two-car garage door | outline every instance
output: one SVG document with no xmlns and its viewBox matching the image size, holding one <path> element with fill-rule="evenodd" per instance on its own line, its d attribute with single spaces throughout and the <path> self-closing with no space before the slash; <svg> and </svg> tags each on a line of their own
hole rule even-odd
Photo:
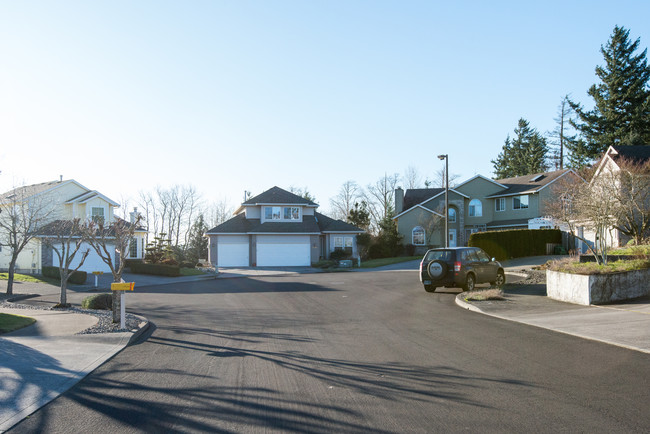
<svg viewBox="0 0 650 434">
<path fill-rule="evenodd" d="M 256 250 L 254 263 L 258 266 L 311 266 L 310 235 L 256 235 Z M 245 235 L 230 235 L 228 236 L 219 236 L 217 258 L 219 267 L 241 267 L 250 265 L 249 254 L 249 237 Z"/>
<path fill-rule="evenodd" d="M 285 235 L 281 236 L 275 235 L 257 235 L 257 266 L 311 266 L 310 238 L 308 235 Z"/>
</svg>

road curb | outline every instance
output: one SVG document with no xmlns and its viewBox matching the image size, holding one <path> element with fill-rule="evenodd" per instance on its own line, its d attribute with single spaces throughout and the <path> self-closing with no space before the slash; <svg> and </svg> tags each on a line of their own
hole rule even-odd
<svg viewBox="0 0 650 434">
<path fill-rule="evenodd" d="M 128 346 L 132 345 L 149 327 L 150 326 L 150 322 L 147 318 L 137 315 L 132 315 L 141 320 L 139 324 L 139 329 L 133 333 L 128 342 L 127 345 Z"/>
<path fill-rule="evenodd" d="M 473 305 L 473 304 L 466 301 L 465 298 L 465 294 L 467 293 L 461 293 L 456 296 L 455 301 L 457 305 L 467 310 L 480 313 L 487 314 L 486 312 L 485 312 L 477 306 Z"/>
</svg>

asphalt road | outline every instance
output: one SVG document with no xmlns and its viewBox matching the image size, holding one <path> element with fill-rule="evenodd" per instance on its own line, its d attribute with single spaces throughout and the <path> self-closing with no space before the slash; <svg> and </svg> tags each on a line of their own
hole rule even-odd
<svg viewBox="0 0 650 434">
<path fill-rule="evenodd" d="M 128 295 L 129 310 L 146 316 L 156 325 L 136 345 L 130 346 L 63 395 L 15 427 L 11 432 L 263 432 L 293 432 L 310 433 L 353 432 L 393 433 L 418 432 L 649 432 L 650 357 L 645 354 L 506 321 L 463 310 L 454 305 L 455 290 L 430 294 L 421 289 L 416 272 L 395 271 L 387 272 L 316 274 L 282 278 L 228 279 L 142 289 Z"/>
</svg>

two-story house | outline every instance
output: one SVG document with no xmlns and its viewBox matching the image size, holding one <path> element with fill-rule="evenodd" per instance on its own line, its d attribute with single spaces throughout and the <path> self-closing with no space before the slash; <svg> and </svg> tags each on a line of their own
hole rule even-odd
<svg viewBox="0 0 650 434">
<path fill-rule="evenodd" d="M 16 265 L 16 271 L 26 273 L 40 273 L 43 266 L 59 266 L 58 257 L 42 240 L 52 236 L 47 229 L 54 221 L 78 218 L 84 221 L 110 222 L 118 218 L 115 214 L 115 208 L 120 207 L 117 202 L 96 191 L 89 189 L 72 179 L 68 180 L 60 180 L 19 187 L 0 195 L 0 202 L 5 206 L 15 206 L 20 202 L 34 207 L 38 206 L 47 217 L 43 222 L 43 230 L 37 231 L 38 235 L 32 239 L 19 255 Z M 98 271 L 111 272 L 109 268 L 88 244 L 83 244 L 81 251 L 89 250 L 89 254 L 80 270 L 88 272 Z M 126 254 L 128 258 L 140 259 L 144 257 L 144 242 L 146 230 L 137 227 L 129 250 Z M 0 246 L 0 269 L 6 270 L 9 266 L 11 252 L 7 246 Z M 109 252 L 114 259 L 118 253 L 113 246 L 109 246 Z M 72 264 L 73 268 L 77 266 L 77 262 Z"/>
<path fill-rule="evenodd" d="M 358 257 L 356 235 L 365 231 L 342 221 L 332 219 L 315 211 L 319 207 L 316 203 L 277 187 L 274 187 L 244 202 L 235 212 L 233 218 L 206 232 L 209 242 L 209 261 L 216 267 L 279 266 L 308 266 L 321 259 L 329 258 L 330 253 L 338 248 L 344 250 L 352 257 Z"/>
<path fill-rule="evenodd" d="M 466 244 L 471 234 L 478 231 L 550 227 L 553 223 L 545 219 L 544 205 L 551 197 L 553 189 L 547 188 L 563 176 L 578 176 L 571 170 L 565 169 L 556 171 L 497 180 L 492 180 L 481 175 L 477 175 L 449 189 L 449 198 L 448 233 L 450 246 L 461 246 Z M 403 236 L 404 244 L 414 244 L 420 252 L 430 246 L 445 246 L 444 226 L 445 188 L 403 190 L 399 187 L 395 193 L 395 220 L 399 233 Z"/>
</svg>

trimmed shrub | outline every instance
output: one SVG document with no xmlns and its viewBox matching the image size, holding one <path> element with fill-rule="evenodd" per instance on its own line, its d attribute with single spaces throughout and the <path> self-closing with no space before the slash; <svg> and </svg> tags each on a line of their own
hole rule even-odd
<svg viewBox="0 0 650 434">
<path fill-rule="evenodd" d="M 82 302 L 81 307 L 85 309 L 106 310 L 112 310 L 112 294 L 108 293 L 103 293 L 101 294 L 95 294 L 84 298 Z"/>
<path fill-rule="evenodd" d="M 131 272 L 137 274 L 142 274 L 159 275 L 172 277 L 176 277 L 180 276 L 180 267 L 176 266 L 160 264 L 139 263 L 134 263 L 131 268 Z"/>
<path fill-rule="evenodd" d="M 178 266 L 179 264 L 177 260 L 173 258 L 165 258 L 167 259 L 163 259 L 160 263 L 164 265 L 173 266 Z"/>
<path fill-rule="evenodd" d="M 468 244 L 468 246 L 482 248 L 489 255 L 499 260 L 521 257 L 546 255 L 546 243 L 561 244 L 562 240 L 562 235 L 560 229 L 518 229 L 512 230 L 480 232 L 471 234 Z"/>
<path fill-rule="evenodd" d="M 414 256 L 416 247 L 416 246 L 410 243 L 405 245 L 405 252 L 406 256 Z"/>
<path fill-rule="evenodd" d="M 331 252 L 330 253 L 330 259 L 336 261 L 344 259 L 346 259 L 350 256 L 345 250 L 341 249 L 336 249 Z"/>
<path fill-rule="evenodd" d="M 124 260 L 125 268 L 131 268 L 133 264 L 141 263 L 145 262 L 141 259 L 126 259 Z"/>
<path fill-rule="evenodd" d="M 60 276 L 61 278 L 59 267 L 49 266 L 42 266 L 42 274 L 43 276 L 52 278 L 60 281 Z M 87 273 L 83 271 L 76 271 L 68 278 L 68 283 L 75 284 L 85 284 L 87 277 Z"/>
<path fill-rule="evenodd" d="M 196 268 L 197 265 L 199 265 L 195 262 L 189 261 L 184 261 L 179 264 L 180 268 Z"/>
</svg>

